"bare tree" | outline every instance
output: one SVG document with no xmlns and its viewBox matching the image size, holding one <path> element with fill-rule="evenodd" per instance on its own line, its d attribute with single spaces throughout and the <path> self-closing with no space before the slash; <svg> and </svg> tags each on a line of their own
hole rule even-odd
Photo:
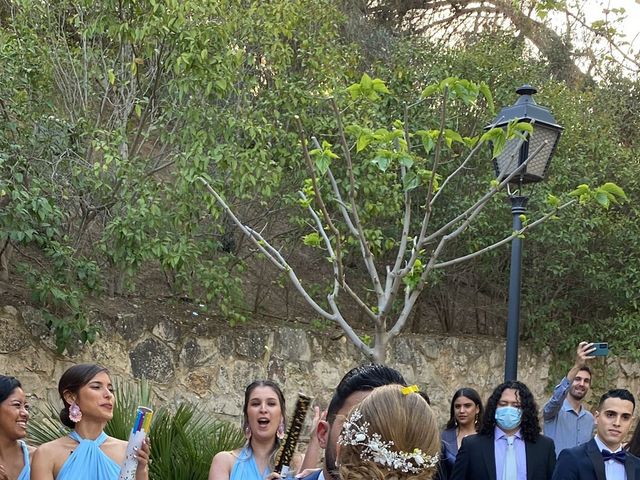
<svg viewBox="0 0 640 480">
<path fill-rule="evenodd" d="M 312 220 L 318 241 L 327 253 L 332 266 L 331 287 L 325 302 L 312 296 L 282 253 L 255 228 L 242 222 L 231 209 L 221 194 L 204 178 L 199 178 L 230 218 L 272 264 L 285 273 L 304 300 L 322 317 L 338 324 L 353 344 L 374 361 L 385 361 L 389 342 L 403 330 L 432 272 L 463 262 L 500 247 L 578 201 L 575 197 L 562 203 L 557 199 L 544 214 L 534 221 L 528 221 L 522 229 L 464 256 L 446 259 L 444 253 L 447 246 L 466 231 L 493 197 L 507 186 L 542 148 L 532 151 L 522 165 L 501 181 L 494 181 L 488 190 L 457 215 L 442 225 L 434 226 L 432 220 L 434 206 L 456 178 L 462 174 L 474 155 L 489 141 L 496 140 L 495 145 L 508 141 L 523 142 L 531 128 L 530 124 L 511 124 L 509 129 L 492 128 L 476 139 L 464 139 L 446 127 L 448 90 L 464 85 L 470 101 L 489 94 L 486 88 L 464 80 L 448 79 L 433 87 L 427 88 L 422 96 L 441 92 L 439 128 L 429 132 L 411 133 L 407 121 L 400 127 L 389 130 L 379 128 L 373 136 L 363 131 L 352 140 L 348 140 L 354 129 L 343 126 L 343 116 L 334 97 L 330 101 L 336 123 L 336 135 L 341 153 L 342 176 L 338 179 L 329 161 L 339 159 L 330 144 L 311 138 L 312 150 L 308 148 L 309 140 L 299 119 L 297 119 L 303 154 L 310 176 L 307 186 L 297 194 Z M 382 255 L 376 255 L 368 238 L 366 226 L 362 220 L 363 206 L 353 155 L 367 149 L 367 140 L 396 145 L 387 165 L 377 165 L 382 173 L 395 172 L 403 186 L 402 226 L 399 230 L 393 262 L 385 264 Z M 434 144 L 429 170 L 420 190 L 408 182 L 420 157 L 413 152 L 412 139 L 428 133 Z M 344 260 L 345 240 L 349 237 L 356 239 L 361 259 L 369 278 L 369 286 L 353 285 L 347 275 Z M 455 141 L 466 142 L 471 150 L 453 171 L 440 183 L 438 174 L 444 161 L 448 145 Z M 345 314 L 344 304 L 355 302 L 369 320 L 373 334 L 370 341 L 363 340 Z M 364 96 L 372 99 L 387 90 L 382 81 L 364 76 L 362 81 L 349 89 L 354 97 Z M 582 194 L 581 200 L 585 200 L 591 190 L 586 185 L 574 194 Z M 372 291 L 375 299 L 372 306 L 367 300 L 366 291 Z M 415 211 L 420 213 L 418 221 L 414 222 Z M 408 120 L 408 107 L 404 115 Z"/>
</svg>

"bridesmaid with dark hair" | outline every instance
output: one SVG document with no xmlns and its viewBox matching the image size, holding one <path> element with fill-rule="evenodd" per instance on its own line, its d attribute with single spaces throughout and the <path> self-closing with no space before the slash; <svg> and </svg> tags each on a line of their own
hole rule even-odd
<svg viewBox="0 0 640 480">
<path fill-rule="evenodd" d="M 30 456 L 35 449 L 27 446 L 22 439 L 26 436 L 29 417 L 29 406 L 21 384 L 15 377 L 0 375 L 0 480 L 30 480 Z"/>
<path fill-rule="evenodd" d="M 450 419 L 441 435 L 444 469 L 449 475 L 452 470 L 459 449 L 463 439 L 468 436 L 476 434 L 480 429 L 482 425 L 483 406 L 479 395 L 476 390 L 469 388 L 461 388 L 455 392 L 452 398 L 450 406 Z"/>
<path fill-rule="evenodd" d="M 284 437 L 286 424 L 285 411 L 285 397 L 277 384 L 268 380 L 257 380 L 247 386 L 245 390 L 242 427 L 245 434 L 246 442 L 242 448 L 232 451 L 219 452 L 213 458 L 209 474 L 209 480 L 272 480 L 281 478 L 280 474 L 273 472 L 274 466 L 274 457 L 280 445 L 280 440 Z"/>
<path fill-rule="evenodd" d="M 112 418 L 115 399 L 112 383 L 107 369 L 94 364 L 79 364 L 71 367 L 65 371 L 59 382 L 58 390 L 64 406 L 60 413 L 60 418 L 63 424 L 72 429 L 71 434 L 41 445 L 37 450 L 33 459 L 31 471 L 31 480 L 119 480 L 120 466 L 124 463 L 127 442 L 107 436 L 104 432 L 105 425 Z M 149 445 L 145 442 L 138 452 L 138 465 L 135 480 L 148 480 Z"/>
</svg>

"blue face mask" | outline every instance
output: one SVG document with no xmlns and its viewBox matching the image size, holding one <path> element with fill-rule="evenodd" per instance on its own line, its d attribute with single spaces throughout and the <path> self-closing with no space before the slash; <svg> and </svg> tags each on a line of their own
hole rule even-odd
<svg viewBox="0 0 640 480">
<path fill-rule="evenodd" d="M 503 430 L 512 430 L 516 428 L 520 425 L 522 416 L 522 411 L 521 409 L 509 406 L 504 407 L 497 407 L 495 414 L 495 419 L 498 426 L 500 428 Z"/>
</svg>

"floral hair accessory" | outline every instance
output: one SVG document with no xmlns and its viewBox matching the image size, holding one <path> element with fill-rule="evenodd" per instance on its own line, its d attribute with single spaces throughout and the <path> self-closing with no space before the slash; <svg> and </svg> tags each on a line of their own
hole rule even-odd
<svg viewBox="0 0 640 480">
<path fill-rule="evenodd" d="M 401 389 L 401 393 L 404 395 L 408 395 L 411 393 L 417 393 L 420 391 L 419 390 L 418 386 L 414 384 L 414 385 L 404 387 Z"/>
<path fill-rule="evenodd" d="M 418 473 L 425 469 L 435 467 L 439 460 L 439 455 L 425 455 L 421 450 L 416 448 L 411 452 L 397 451 L 391 450 L 395 442 L 383 440 L 380 434 L 374 432 L 371 436 L 368 432 L 369 422 L 356 423 L 362 418 L 362 414 L 357 408 L 344 424 L 338 443 L 342 445 L 363 446 L 364 448 L 360 454 L 360 458 L 364 460 L 370 460 L 385 467 L 390 470 L 395 470 L 405 472 Z"/>
</svg>

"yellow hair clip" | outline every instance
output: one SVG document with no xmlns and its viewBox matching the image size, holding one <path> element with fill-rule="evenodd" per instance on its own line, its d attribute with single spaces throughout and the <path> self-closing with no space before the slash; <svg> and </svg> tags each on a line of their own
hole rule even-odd
<svg viewBox="0 0 640 480">
<path fill-rule="evenodd" d="M 414 385 L 404 387 L 400 390 L 403 395 L 407 395 L 411 393 L 415 393 L 419 392 L 419 390 L 418 386 L 414 384 Z"/>
</svg>

